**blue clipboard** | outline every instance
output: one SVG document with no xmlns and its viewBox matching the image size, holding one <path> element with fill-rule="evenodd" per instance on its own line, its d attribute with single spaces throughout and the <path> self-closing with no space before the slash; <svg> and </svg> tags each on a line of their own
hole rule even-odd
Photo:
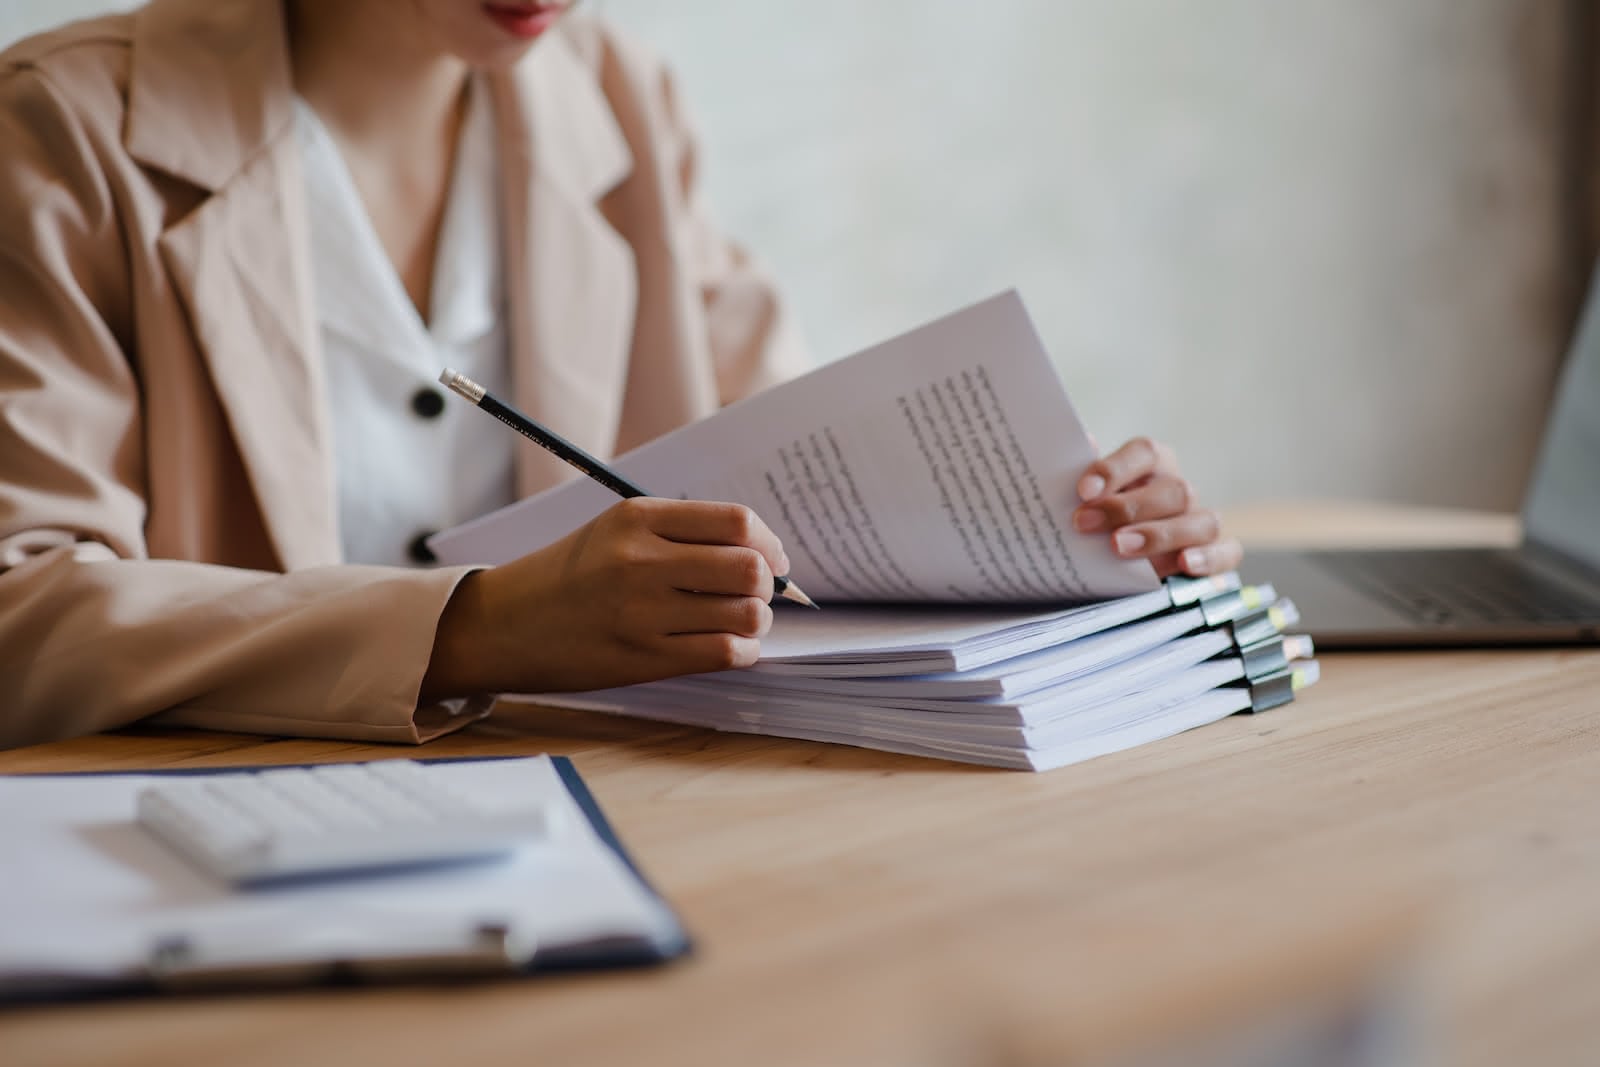
<svg viewBox="0 0 1600 1067">
<path fill-rule="evenodd" d="M 507 953 L 497 950 L 492 935 L 467 958 L 451 956 L 370 965 L 347 962 L 295 966 L 292 974 L 276 973 L 275 969 L 222 976 L 186 976 L 177 981 L 161 977 L 154 966 L 148 975 L 99 981 L 72 980 L 56 988 L 37 988 L 24 991 L 0 991 L 0 1004 L 15 1005 L 87 1001 L 153 995 L 257 991 L 310 986 L 358 986 L 393 983 L 430 984 L 451 981 L 533 976 L 595 970 L 641 968 L 664 964 L 692 953 L 692 941 L 677 916 L 625 848 L 569 757 L 551 756 L 550 761 L 560 779 L 602 843 L 614 853 L 644 892 L 661 906 L 662 913 L 671 918 L 670 928 L 653 937 L 626 937 L 541 949 L 527 964 L 515 964 Z M 240 773 L 287 766 L 274 764 L 200 768 L 69 772 L 45 777 L 78 777 L 120 775 L 190 776 Z M 523 756 L 423 758 L 422 763 L 490 762 Z"/>
</svg>

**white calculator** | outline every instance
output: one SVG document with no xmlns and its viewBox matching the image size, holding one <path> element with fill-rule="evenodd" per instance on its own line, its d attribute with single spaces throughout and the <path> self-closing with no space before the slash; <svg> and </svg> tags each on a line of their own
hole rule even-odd
<svg viewBox="0 0 1600 1067">
<path fill-rule="evenodd" d="M 230 883 L 250 883 L 301 876 L 456 862 L 504 853 L 550 834 L 552 814 L 548 806 L 527 800 L 493 806 L 450 785 L 434 769 L 407 759 L 209 775 L 200 780 L 175 780 L 141 790 L 137 803 L 138 822 L 197 866 Z"/>
</svg>

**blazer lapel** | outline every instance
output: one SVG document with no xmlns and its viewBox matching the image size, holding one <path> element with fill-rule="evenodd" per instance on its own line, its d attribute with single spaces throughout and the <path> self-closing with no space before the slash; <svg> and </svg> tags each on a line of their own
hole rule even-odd
<svg viewBox="0 0 1600 1067">
<path fill-rule="evenodd" d="M 259 503 L 267 530 L 285 569 L 336 562 L 340 559 L 327 414 L 314 329 L 310 327 L 296 283 L 306 277 L 303 237 L 305 222 L 296 184 L 284 171 L 298 169 L 292 152 L 267 153 L 160 239 L 160 250 L 171 280 L 184 304 Z"/>
<path fill-rule="evenodd" d="M 267 531 L 285 569 L 335 562 L 340 558 L 327 410 L 311 305 L 304 191 L 292 135 L 291 86 L 281 4 L 269 0 L 219 4 L 206 0 L 157 0 L 138 18 L 126 145 L 139 161 L 210 192 L 195 210 L 166 230 L 158 241 L 164 266 L 183 304 L 252 484 Z"/>
<path fill-rule="evenodd" d="M 492 80 L 501 135 L 509 309 L 515 402 L 529 414 L 592 453 L 607 457 L 615 448 L 637 296 L 633 251 L 601 213 L 599 200 L 631 171 L 632 156 L 595 78 L 559 31 L 540 43 L 525 61 Z M 518 489 L 526 495 L 575 476 L 569 467 L 531 443 L 523 442 L 518 457 Z"/>
</svg>

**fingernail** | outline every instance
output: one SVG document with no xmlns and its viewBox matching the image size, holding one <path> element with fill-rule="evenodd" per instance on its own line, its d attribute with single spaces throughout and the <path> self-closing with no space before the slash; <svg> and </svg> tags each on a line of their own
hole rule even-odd
<svg viewBox="0 0 1600 1067">
<path fill-rule="evenodd" d="M 1199 548 L 1189 548 L 1182 553 L 1182 561 L 1185 570 L 1196 575 L 1205 573 L 1208 569 L 1208 561 L 1206 552 Z"/>
<path fill-rule="evenodd" d="M 1106 487 L 1106 480 L 1099 475 L 1091 474 L 1085 476 L 1080 482 L 1079 487 L 1080 497 L 1085 501 L 1090 501 L 1099 497 L 1104 491 Z"/>
<path fill-rule="evenodd" d="M 1123 530 L 1117 533 L 1114 538 L 1115 547 L 1120 554 L 1131 555 L 1138 553 L 1145 545 L 1147 540 L 1144 534 L 1135 531 Z"/>
<path fill-rule="evenodd" d="M 778 564 L 777 576 L 783 576 L 788 574 L 791 569 L 791 563 L 789 558 L 786 553 L 780 550 L 780 554 Z"/>
<path fill-rule="evenodd" d="M 1075 528 L 1080 532 L 1089 533 L 1102 529 L 1106 523 L 1106 517 L 1104 511 L 1097 509 L 1081 509 L 1075 514 L 1074 521 Z"/>
</svg>

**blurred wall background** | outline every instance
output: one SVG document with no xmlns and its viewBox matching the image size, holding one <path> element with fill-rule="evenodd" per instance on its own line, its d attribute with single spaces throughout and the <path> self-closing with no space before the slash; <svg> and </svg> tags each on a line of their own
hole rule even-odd
<svg viewBox="0 0 1600 1067">
<path fill-rule="evenodd" d="M 1498 507 L 1517 504 L 1587 263 L 1587 210 L 1582 195 L 1588 0 L 1217 0 L 1201 5 L 1175 0 L 815 0 L 802 6 L 765 0 L 584 0 L 584 5 L 646 38 L 674 64 L 705 141 L 709 190 L 723 223 L 771 265 L 789 292 L 820 359 L 834 358 L 1008 286 L 1020 288 L 1081 412 L 1105 445 L 1139 431 L 1170 439 L 1206 496 L 1225 505 L 1270 497 L 1345 496 Z M 0 39 L 110 5 L 97 0 L 6 0 L 0 7 Z"/>
</svg>

